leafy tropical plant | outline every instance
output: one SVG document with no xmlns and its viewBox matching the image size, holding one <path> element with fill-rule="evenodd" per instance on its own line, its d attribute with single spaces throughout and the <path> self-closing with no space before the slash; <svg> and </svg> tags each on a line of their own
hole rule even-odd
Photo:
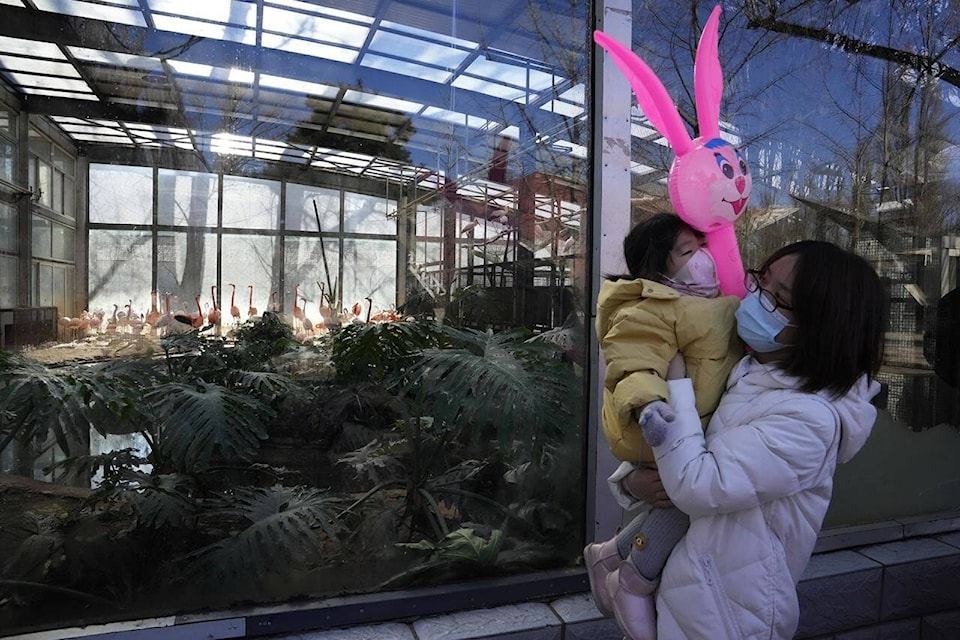
<svg viewBox="0 0 960 640">
<path fill-rule="evenodd" d="M 174 382 L 161 385 L 147 395 L 146 400 L 162 409 L 159 437 L 151 443 L 155 453 L 159 452 L 174 469 L 182 471 L 200 471 L 208 467 L 216 456 L 230 460 L 249 460 L 258 449 L 261 441 L 269 438 L 264 425 L 276 414 L 269 406 L 250 396 L 208 382 L 198 381 L 193 384 Z"/>
<path fill-rule="evenodd" d="M 475 435 L 482 435 L 491 430 L 502 447 L 513 448 L 517 442 L 523 453 L 536 452 L 546 443 L 572 428 L 579 395 L 579 382 L 570 367 L 559 360 L 560 348 L 546 341 L 528 341 L 529 334 L 522 330 L 499 333 L 444 327 L 444 333 L 449 339 L 448 346 L 428 348 L 421 351 L 418 358 L 394 382 L 404 395 L 413 399 L 426 415 L 432 415 L 436 420 L 471 426 Z"/>
<path fill-rule="evenodd" d="M 335 330 L 330 342 L 331 356 L 336 368 L 338 380 L 346 382 L 356 381 L 373 382 L 382 381 L 390 375 L 401 371 L 415 360 L 422 349 L 439 346 L 445 335 L 441 326 L 429 321 L 410 322 L 368 323 L 352 323 Z"/>
<path fill-rule="evenodd" d="M 293 566 L 306 567 L 321 561 L 326 546 L 337 543 L 338 522 L 335 517 L 339 498 L 326 491 L 311 488 L 275 486 L 270 488 L 242 488 L 221 497 L 221 505 L 208 513 L 208 517 L 233 524 L 231 535 L 194 552 L 185 557 L 191 567 L 187 575 L 211 580 L 261 577 L 269 573 L 280 573 Z"/>
</svg>

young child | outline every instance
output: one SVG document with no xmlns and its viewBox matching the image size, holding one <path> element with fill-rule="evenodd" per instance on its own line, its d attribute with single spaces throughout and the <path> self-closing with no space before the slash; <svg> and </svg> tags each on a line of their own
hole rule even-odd
<svg viewBox="0 0 960 640">
<path fill-rule="evenodd" d="M 646 404 L 659 400 L 668 400 L 667 378 L 681 377 L 684 365 L 696 391 L 696 407 L 704 423 L 717 406 L 730 370 L 743 355 L 734 319 L 739 300 L 732 296 L 720 297 L 715 267 L 702 235 L 673 214 L 661 212 L 636 225 L 624 239 L 624 253 L 629 275 L 609 276 L 599 292 L 596 327 L 606 365 L 602 421 L 604 433 L 613 454 L 624 463 L 609 480 L 619 503 L 626 507 L 637 501 L 619 483 L 632 469 L 655 465 L 652 449 L 645 443 L 638 421 Z M 646 510 L 607 542 L 588 545 L 583 552 L 594 600 L 601 613 L 615 616 L 624 633 L 631 639 L 655 638 L 656 626 L 653 594 L 666 559 L 689 525 L 689 517 L 674 507 Z"/>
</svg>

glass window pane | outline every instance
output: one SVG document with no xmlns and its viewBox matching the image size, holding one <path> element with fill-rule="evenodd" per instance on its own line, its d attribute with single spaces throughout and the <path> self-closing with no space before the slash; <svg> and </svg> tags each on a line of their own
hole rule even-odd
<svg viewBox="0 0 960 640">
<path fill-rule="evenodd" d="M 52 267 L 51 294 L 51 305 L 57 307 L 60 316 L 68 315 L 66 304 L 66 287 L 67 273 L 66 268 L 59 266 Z"/>
<path fill-rule="evenodd" d="M 396 269 L 396 242 L 385 240 L 374 240 L 346 239 L 344 243 L 343 266 L 344 279 L 343 288 L 343 307 L 351 308 L 355 304 L 360 304 L 364 312 L 364 318 L 368 307 L 372 307 L 372 313 L 396 307 L 397 278 Z M 372 297 L 372 302 L 365 300 Z"/>
<path fill-rule="evenodd" d="M 150 225 L 153 219 L 153 190 L 152 169 L 145 167 L 132 167 L 113 165 L 94 164 L 90 166 L 89 185 L 89 219 L 91 223 L 111 223 L 141 225 Z"/>
<path fill-rule="evenodd" d="M 151 286 L 152 261 L 151 257 L 152 237 L 149 232 L 104 230 L 92 229 L 89 233 L 89 286 L 90 298 L 89 307 L 91 311 L 101 310 L 109 316 L 114 311 L 114 304 L 121 312 L 131 300 L 135 309 L 149 308 L 149 297 Z"/>
<path fill-rule="evenodd" d="M 54 145 L 52 149 L 52 159 L 54 167 L 66 175 L 71 177 L 74 175 L 75 167 L 74 168 L 75 162 L 71 156 L 58 146 Z"/>
<path fill-rule="evenodd" d="M 14 133 L 16 130 L 16 114 L 10 109 L 4 106 L 0 106 L 0 132 L 9 133 Z"/>
<path fill-rule="evenodd" d="M 174 171 L 161 169 L 158 176 L 158 224 L 165 225 L 203 227 L 213 227 L 217 225 L 217 176 L 201 172 Z"/>
<path fill-rule="evenodd" d="M 0 308 L 11 308 L 17 306 L 18 276 L 18 258 L 11 256 L 6 256 L 0 255 Z"/>
<path fill-rule="evenodd" d="M 162 299 L 164 293 L 171 293 L 171 308 L 174 313 L 182 311 L 192 314 L 199 310 L 195 296 L 200 298 L 199 307 L 205 317 L 211 305 L 210 287 L 216 284 L 217 262 L 217 246 L 216 235 L 197 229 L 192 229 L 184 232 L 160 232 L 157 241 L 157 285 Z M 144 293 L 145 299 L 149 301 L 149 287 Z"/>
<path fill-rule="evenodd" d="M 322 232 L 327 233 L 340 230 L 340 194 L 339 190 L 295 184 L 287 184 L 285 229 L 295 231 L 316 231 L 318 214 Z"/>
<path fill-rule="evenodd" d="M 264 236 L 232 233 L 222 235 L 223 262 L 222 266 L 224 310 L 223 315 L 225 326 L 229 314 L 231 322 L 244 321 L 251 315 L 260 315 L 267 309 L 271 299 L 271 292 L 278 290 L 280 265 L 275 264 L 279 254 L 278 248 L 279 238 Z M 228 294 L 233 305 L 237 307 L 237 316 L 230 315 L 230 303 L 226 302 Z"/>
<path fill-rule="evenodd" d="M 396 202 L 382 197 L 350 193 L 346 193 L 344 197 L 344 230 L 348 232 L 371 234 L 396 234 Z"/>
<path fill-rule="evenodd" d="M 51 185 L 52 189 L 50 206 L 55 211 L 59 213 L 63 213 L 63 174 L 55 170 L 52 175 Z"/>
<path fill-rule="evenodd" d="M 279 230 L 280 194 L 280 186 L 278 182 L 258 179 L 225 176 L 223 190 L 223 228 L 241 228 Z"/>
<path fill-rule="evenodd" d="M 12 183 L 16 182 L 15 178 L 16 164 L 15 160 L 16 154 L 16 147 L 14 143 L 4 138 L 0 137 L 0 179 Z"/>
<path fill-rule="evenodd" d="M 39 159 L 37 163 L 38 179 L 38 188 L 40 191 L 40 196 L 39 203 L 49 208 L 52 207 L 53 198 L 52 195 L 52 169 L 49 163 Z"/>
<path fill-rule="evenodd" d="M 39 216 L 33 216 L 32 221 L 33 245 L 33 256 L 40 258 L 48 258 L 52 257 L 52 233 L 51 231 L 52 223 L 48 220 Z"/>
<path fill-rule="evenodd" d="M 287 285 L 285 296 L 286 312 L 292 312 L 293 298 L 295 289 L 299 284 L 299 294 L 307 299 L 307 308 L 313 311 L 306 316 L 316 323 L 320 301 L 320 293 L 322 289 L 328 306 L 333 309 L 341 308 L 336 298 L 338 290 L 339 248 L 337 239 L 325 239 L 322 245 L 319 238 L 313 237 L 291 236 L 285 240 L 286 263 L 285 268 L 285 281 Z"/>
<path fill-rule="evenodd" d="M 18 253 L 18 237 L 17 210 L 13 205 L 0 202 L 0 251 L 4 251 L 14 253 Z"/>
<path fill-rule="evenodd" d="M 74 261 L 74 229 L 53 222 L 52 227 L 52 250 L 51 257 L 59 260 L 70 261 Z"/>
<path fill-rule="evenodd" d="M 64 178 L 63 209 L 63 214 L 68 217 L 75 218 L 75 210 L 74 206 L 75 202 L 75 192 L 76 184 L 74 178 Z"/>
<path fill-rule="evenodd" d="M 36 305 L 42 307 L 53 306 L 54 302 L 53 289 L 53 266 L 41 263 L 36 265 Z"/>
</svg>

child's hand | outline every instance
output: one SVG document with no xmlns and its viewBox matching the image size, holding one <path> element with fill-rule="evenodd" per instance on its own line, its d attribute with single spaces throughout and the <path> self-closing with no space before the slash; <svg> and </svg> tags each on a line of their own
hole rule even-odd
<svg viewBox="0 0 960 640">
<path fill-rule="evenodd" d="M 672 380 L 681 379 L 686 377 L 686 371 L 685 362 L 682 353 L 678 352 L 670 362 L 666 372 L 666 380 Z"/>
<path fill-rule="evenodd" d="M 644 437 L 649 444 L 654 447 L 661 445 L 666 439 L 669 428 L 676 418 L 673 408 L 666 402 L 658 400 L 646 405 L 641 412 L 638 420 L 643 432 Z"/>
</svg>

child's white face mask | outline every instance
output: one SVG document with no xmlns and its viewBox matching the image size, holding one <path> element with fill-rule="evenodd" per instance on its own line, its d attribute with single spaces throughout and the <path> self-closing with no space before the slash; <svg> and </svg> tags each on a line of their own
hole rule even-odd
<svg viewBox="0 0 960 640">
<path fill-rule="evenodd" d="M 709 298 L 716 297 L 719 292 L 719 282 L 717 277 L 715 264 L 709 252 L 701 248 L 695 252 L 673 277 L 663 276 L 664 283 L 683 294 Z"/>
</svg>

